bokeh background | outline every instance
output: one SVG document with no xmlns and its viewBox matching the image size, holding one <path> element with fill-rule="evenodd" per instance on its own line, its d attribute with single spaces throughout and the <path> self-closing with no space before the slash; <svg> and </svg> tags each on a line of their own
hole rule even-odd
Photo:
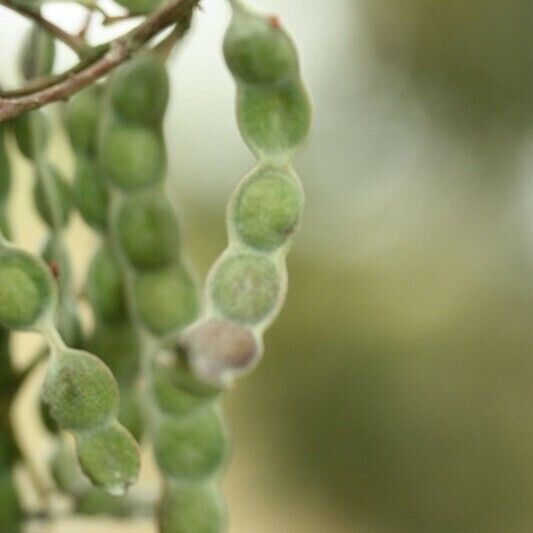
<svg viewBox="0 0 533 533">
<path fill-rule="evenodd" d="M 533 142 L 531 131 L 533 104 L 533 10 L 530 0 L 327 0 L 252 0 L 256 6 L 280 15 L 300 46 L 303 70 L 315 102 L 313 139 L 297 164 L 308 194 L 305 221 L 289 261 L 291 284 L 286 308 L 266 338 L 267 350 L 262 366 L 227 396 L 226 407 L 234 439 L 233 458 L 225 484 L 232 515 L 230 533 L 525 533 L 533 531 Z M 233 109 L 234 87 L 222 61 L 220 45 L 230 11 L 222 0 L 204 0 L 192 31 L 171 62 L 173 94 L 166 125 L 173 199 L 181 205 L 189 255 L 202 274 L 224 247 L 224 206 L 234 185 L 253 163 L 237 132 Z M 23 200 L 31 179 L 27 165 L 19 161 L 11 213 L 17 240 L 37 249 L 44 233 Z M 0 77 L 6 86 L 17 83 L 14 55 L 26 22 L 0 7 Z M 94 236 L 76 219 L 70 235 L 81 284 Z M 66 28 L 78 26 L 82 10 L 67 3 L 48 6 L 44 12 Z M 120 531 L 119 524 L 78 522 L 58 523 L 56 531 Z M 68 170 L 72 159 L 60 133 L 55 142 L 55 159 Z M 35 430 L 22 398 L 20 433 L 25 438 Z M 123 526 L 125 531 L 152 532 L 147 522 Z M 58 69 L 74 61 L 62 47 Z M 93 30 L 96 41 L 111 35 Z"/>
</svg>

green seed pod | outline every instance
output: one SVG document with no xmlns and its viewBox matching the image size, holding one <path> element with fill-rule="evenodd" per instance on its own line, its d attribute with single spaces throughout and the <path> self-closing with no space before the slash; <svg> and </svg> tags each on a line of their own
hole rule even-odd
<svg viewBox="0 0 533 533">
<path fill-rule="evenodd" d="M 29 159 L 35 159 L 39 151 L 45 149 L 48 143 L 49 134 L 47 121 L 42 111 L 37 110 L 22 114 L 13 121 L 13 129 L 18 147 L 23 155 Z"/>
<path fill-rule="evenodd" d="M 179 416 L 185 415 L 205 406 L 219 395 L 219 391 L 213 388 L 210 395 L 202 394 L 195 394 L 179 386 L 182 376 L 185 372 L 180 369 L 174 368 L 155 363 L 152 372 L 152 380 L 153 394 L 160 410 L 168 414 Z M 194 379 L 192 376 L 188 379 Z"/>
<path fill-rule="evenodd" d="M 233 220 L 239 237 L 248 245 L 261 251 L 271 251 L 284 243 L 296 227 L 301 213 L 301 192 L 290 175 L 286 171 L 267 169 L 253 173 L 240 190 L 233 209 Z"/>
<path fill-rule="evenodd" d="M 166 167 L 164 146 L 160 135 L 142 127 L 132 126 L 115 126 L 107 130 L 103 140 L 101 157 L 103 170 L 115 186 L 127 191 L 155 185 L 163 179 Z"/>
<path fill-rule="evenodd" d="M 294 157 L 304 145 L 310 129 L 311 117 L 311 106 L 306 92 L 300 81 L 287 83 L 277 89 L 263 88 L 241 87 L 238 92 L 237 113 L 238 123 L 242 137 L 251 150 L 258 158 L 273 161 L 285 162 Z"/>
<path fill-rule="evenodd" d="M 142 15 L 147 14 L 153 11 L 161 4 L 162 0 L 117 0 L 118 4 L 124 7 L 131 13 L 138 15 Z"/>
<path fill-rule="evenodd" d="M 10 189 L 11 177 L 11 171 L 10 164 L 4 140 L 4 128 L 0 124 L 0 203 L 4 201 L 7 197 Z"/>
<path fill-rule="evenodd" d="M 218 266 L 211 281 L 212 300 L 218 311 L 230 319 L 246 323 L 255 324 L 267 317 L 274 309 L 280 293 L 280 284 L 279 275 L 275 266 L 268 258 L 262 256 L 242 254 L 224 259 Z"/>
<path fill-rule="evenodd" d="M 298 59 L 293 42 L 283 30 L 276 17 L 265 17 L 251 12 L 239 4 L 235 4 L 233 16 L 225 37 L 223 49 L 227 64 L 234 77 L 241 82 L 253 85 L 271 86 L 276 85 L 296 76 L 298 72 Z"/>
<path fill-rule="evenodd" d="M 128 486 L 135 481 L 138 476 L 140 465 L 138 447 L 135 441 L 125 428 L 115 422 L 101 427 L 89 432 L 78 434 L 76 439 L 77 441 L 78 457 L 83 471 L 96 486 L 115 496 L 120 496 L 124 494 Z"/>
<path fill-rule="evenodd" d="M 80 494 L 90 489 L 90 486 L 83 474 L 75 454 L 63 443 L 59 443 L 55 450 L 51 460 L 51 472 L 55 483 L 60 490 L 68 494 Z"/>
<path fill-rule="evenodd" d="M 163 473 L 173 479 L 185 482 L 193 482 L 207 479 L 216 473 L 221 467 L 226 456 L 227 448 L 226 435 L 217 410 L 213 407 L 209 407 L 186 418 L 167 418 L 162 421 L 155 435 L 155 452 L 157 461 Z"/>
<path fill-rule="evenodd" d="M 69 219 L 71 207 L 71 197 L 69 187 L 57 168 L 49 164 L 37 167 L 34 191 L 34 199 L 36 207 L 40 215 L 47 225 L 54 228 L 66 226 Z"/>
<path fill-rule="evenodd" d="M 51 234 L 49 237 L 44 247 L 41 255 L 43 260 L 49 265 L 55 262 L 58 268 L 57 275 L 61 287 L 69 286 L 72 276 L 72 271 L 70 261 L 67 252 L 61 239 L 56 235 Z"/>
<path fill-rule="evenodd" d="M 53 281 L 49 272 L 44 264 L 25 252 L 12 247 L 0 248 L 0 325 L 10 329 L 30 329 L 35 326 L 38 321 L 55 303 Z"/>
<path fill-rule="evenodd" d="M 41 396 L 39 403 L 39 410 L 41 417 L 43 423 L 46 428 L 51 434 L 55 434 L 59 432 L 59 427 L 57 423 L 50 413 L 49 406 Z"/>
<path fill-rule="evenodd" d="M 87 282 L 87 293 L 96 313 L 110 322 L 122 321 L 126 315 L 123 283 L 120 268 L 114 256 L 113 252 L 109 246 L 102 245 L 93 258 L 89 270 Z"/>
<path fill-rule="evenodd" d="M 216 488 L 210 484 L 175 485 L 169 483 L 166 487 L 160 510 L 160 532 L 165 533 L 219 533 L 225 529 L 226 518 L 224 506 Z"/>
<path fill-rule="evenodd" d="M 167 265 L 178 257 L 180 240 L 178 222 L 174 211 L 170 203 L 164 196 L 157 195 L 132 197 L 124 202 L 119 211 L 117 221 L 117 232 L 121 247 L 133 266 L 138 270 L 142 270 L 160 267 Z"/>
<path fill-rule="evenodd" d="M 106 227 L 107 223 L 108 205 L 109 201 L 108 194 L 97 168 L 96 164 L 90 159 L 82 154 L 78 154 L 76 162 L 76 166 L 73 185 L 73 191 L 74 201 L 85 221 L 92 227 L 98 231 L 103 231 Z"/>
<path fill-rule="evenodd" d="M 158 124 L 162 121 L 169 97 L 169 81 L 164 63 L 156 57 L 149 55 L 140 55 L 124 65 L 114 75 L 111 86 L 111 101 L 114 108 L 124 119 L 146 125 Z"/>
<path fill-rule="evenodd" d="M 101 103 L 102 89 L 100 85 L 94 84 L 73 96 L 65 107 L 65 121 L 68 133 L 72 144 L 75 150 L 83 152 L 87 154 L 93 153 L 96 149 L 98 127 Z"/>
<path fill-rule="evenodd" d="M 48 405 L 52 416 L 62 428 L 80 430 L 89 429 L 101 424 L 117 414 L 119 405 L 118 388 L 112 374 L 102 361 L 93 355 L 82 351 L 69 350 L 50 362 L 45 380 L 43 398 Z"/>
<path fill-rule="evenodd" d="M 133 389 L 126 389 L 121 391 L 120 404 L 118 419 L 121 424 L 131 433 L 137 442 L 139 442 L 142 436 L 143 428 L 143 421 L 140 403 L 137 390 Z"/>
<path fill-rule="evenodd" d="M 60 304 L 56 317 L 56 323 L 58 331 L 60 335 L 67 345 L 73 348 L 81 348 L 83 343 L 83 333 L 81 323 L 77 311 L 71 302 L 70 302 Z"/>
<path fill-rule="evenodd" d="M 21 58 L 22 72 L 25 80 L 31 80 L 35 78 L 47 76 L 51 74 L 55 58 L 55 40 L 51 34 L 43 29 L 39 25 L 34 25 L 28 34 L 23 45 Z"/>
<path fill-rule="evenodd" d="M 107 517 L 122 518 L 126 518 L 130 517 L 138 512 L 138 504 L 132 502 L 129 498 L 120 496 L 113 496 L 104 491 L 97 489 L 92 489 L 78 499 L 75 510 L 76 514 L 80 515 L 95 516 L 105 515 Z"/>
<path fill-rule="evenodd" d="M 108 323 L 102 320 L 98 320 L 93 334 L 88 346 L 90 352 L 101 358 L 110 369 L 117 380 L 121 388 L 130 387 L 134 382 L 138 375 L 140 359 L 140 342 L 138 333 L 128 320 L 116 323 Z"/>
<path fill-rule="evenodd" d="M 161 336 L 184 327 L 196 317 L 199 309 L 199 303 L 195 285 L 190 276 L 183 266 L 176 265 L 165 269 L 138 274 L 135 280 L 133 296 L 138 315 L 145 327 L 155 335 Z"/>
</svg>

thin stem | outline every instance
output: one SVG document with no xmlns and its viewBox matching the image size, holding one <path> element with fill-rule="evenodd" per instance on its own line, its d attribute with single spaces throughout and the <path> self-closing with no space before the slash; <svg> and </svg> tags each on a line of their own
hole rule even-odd
<svg viewBox="0 0 533 533">
<path fill-rule="evenodd" d="M 74 35 L 67 32 L 58 26 L 43 17 L 39 11 L 14 2 L 11 0 L 0 0 L 0 4 L 35 22 L 46 31 L 61 41 L 74 51 L 78 56 L 82 56 L 87 50 L 88 46 L 84 39 L 79 36 Z"/>
<path fill-rule="evenodd" d="M 188 17 L 200 0 L 170 0 L 148 17 L 134 29 L 123 36 L 95 50 L 93 55 L 84 62 L 83 60 L 75 67 L 63 75 L 53 78 L 41 87 L 37 86 L 28 91 L 21 91 L 17 94 L 9 93 L 0 94 L 0 122 L 13 118 L 27 111 L 41 107 L 53 102 L 67 99 L 75 93 L 107 74 L 128 59 L 140 48 L 161 31 L 173 25 L 184 18 Z"/>
</svg>

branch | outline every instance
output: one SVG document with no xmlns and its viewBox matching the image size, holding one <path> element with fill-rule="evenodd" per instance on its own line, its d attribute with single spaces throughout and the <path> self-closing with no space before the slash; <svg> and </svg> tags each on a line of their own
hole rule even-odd
<svg viewBox="0 0 533 533">
<path fill-rule="evenodd" d="M 83 39 L 75 35 L 70 34 L 58 26 L 49 21 L 42 16 L 40 12 L 16 3 L 11 0 L 0 0 L 0 4 L 5 6 L 10 9 L 29 19 L 34 21 L 46 31 L 61 41 L 74 51 L 79 56 L 81 56 L 87 47 L 87 46 Z"/>
<path fill-rule="evenodd" d="M 129 58 L 140 48 L 160 32 L 178 22 L 189 17 L 194 8 L 198 5 L 199 0 L 170 0 L 148 17 L 130 32 L 108 44 L 95 49 L 94 55 L 79 64 L 68 72 L 56 78 L 52 78 L 44 87 L 34 87 L 25 94 L 5 93 L 0 98 L 0 122 L 13 118 L 27 111 L 35 109 L 60 100 L 66 100 L 75 93 L 104 76 Z"/>
</svg>

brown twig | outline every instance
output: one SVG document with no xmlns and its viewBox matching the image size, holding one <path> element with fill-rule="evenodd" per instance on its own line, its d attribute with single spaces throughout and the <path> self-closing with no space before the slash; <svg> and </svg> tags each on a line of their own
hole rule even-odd
<svg viewBox="0 0 533 533">
<path fill-rule="evenodd" d="M 131 31 L 108 44 L 95 49 L 93 56 L 81 62 L 67 73 L 51 79 L 44 87 L 35 87 L 25 93 L 4 93 L 0 99 L 0 122 L 13 118 L 27 111 L 38 108 L 57 101 L 66 100 L 75 93 L 100 78 L 131 57 L 133 53 L 139 49 L 161 31 L 188 17 L 200 0 L 170 0 L 149 16 L 135 28 Z"/>
<path fill-rule="evenodd" d="M 69 33 L 43 17 L 39 11 L 14 2 L 11 0 L 0 0 L 0 4 L 37 23 L 38 25 L 61 41 L 74 51 L 80 57 L 87 48 L 85 41 L 80 37 Z"/>
</svg>

